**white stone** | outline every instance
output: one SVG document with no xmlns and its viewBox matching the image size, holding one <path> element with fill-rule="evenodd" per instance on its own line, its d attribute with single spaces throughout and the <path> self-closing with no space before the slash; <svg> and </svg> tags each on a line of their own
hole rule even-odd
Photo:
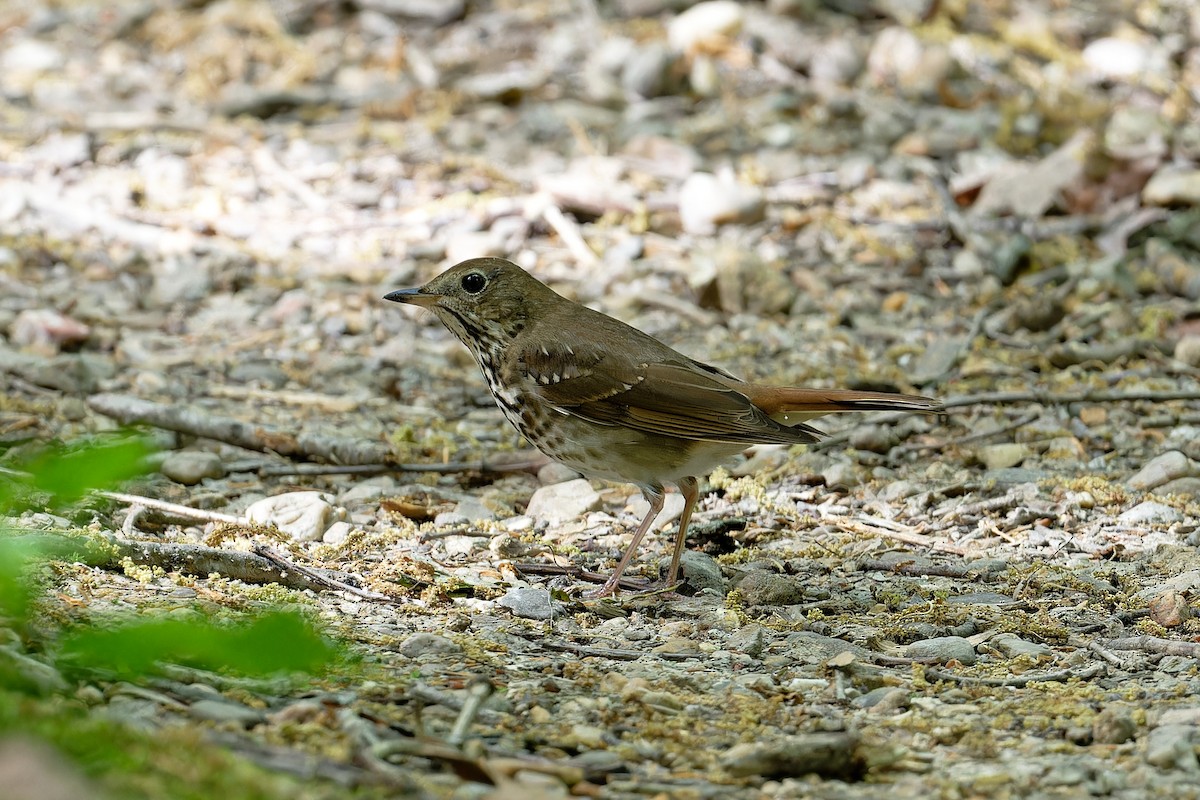
<svg viewBox="0 0 1200 800">
<path fill-rule="evenodd" d="M 1109 37 L 1105 37 L 1092 42 L 1085 47 L 1082 53 L 1083 60 L 1094 72 L 1104 78 L 1130 78 L 1139 76 L 1148 66 L 1150 59 L 1149 49 L 1141 43 L 1132 40 Z"/>
<path fill-rule="evenodd" d="M 336 507 L 319 491 L 302 491 L 273 496 L 257 501 L 246 509 L 245 515 L 251 522 L 267 525 L 273 525 L 296 541 L 319 541 L 332 523 L 345 515 L 344 510 Z"/>
<path fill-rule="evenodd" d="M 1183 514 L 1170 506 L 1155 501 L 1146 501 L 1135 506 L 1120 514 L 1118 518 L 1119 522 L 1126 525 L 1172 524 L 1183 520 Z"/>
<path fill-rule="evenodd" d="M 688 177 L 680 189 L 679 210 L 681 221 L 685 231 L 692 234 L 707 235 L 714 233 L 719 226 L 730 223 L 748 223 L 761 220 L 765 211 L 765 203 L 762 191 L 756 187 L 740 183 L 730 174 L 720 176 L 697 172 Z"/>
<path fill-rule="evenodd" d="M 736 34 L 740 29 L 744 20 L 744 11 L 740 3 L 729 0 L 711 0 L 696 4 L 671 20 L 667 27 L 668 42 L 676 51 L 685 52 L 699 46 L 719 43 L 722 39 Z"/>
<path fill-rule="evenodd" d="M 600 497 L 587 480 L 583 478 L 542 487 L 533 494 L 526 510 L 526 516 L 555 525 L 578 518 L 585 514 L 598 508 L 600 504 Z"/>
</svg>

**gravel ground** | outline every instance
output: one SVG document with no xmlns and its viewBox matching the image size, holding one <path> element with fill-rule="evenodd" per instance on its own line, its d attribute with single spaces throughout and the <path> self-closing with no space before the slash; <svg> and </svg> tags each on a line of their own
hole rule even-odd
<svg viewBox="0 0 1200 800">
<path fill-rule="evenodd" d="M 101 619 L 116 608 L 213 614 L 271 603 L 305 608 L 361 659 L 354 672 L 287 688 L 180 669 L 140 685 L 93 681 L 59 689 L 63 697 L 145 731 L 180 732 L 301 782 L 261 796 L 561 797 L 1196 797 L 1199 777 L 1200 305 L 1200 11 L 1190 2 L 1072 4 L 887 0 L 423 2 L 416 0 L 0 5 L 0 466 L 16 465 L 31 446 L 143 424 L 161 448 L 153 475 L 67 515 L 24 513 L 22 529 L 90 531 L 116 541 L 120 559 L 57 566 L 47 607 L 63 619 Z M 706 480 L 680 596 L 626 592 L 606 602 L 579 599 L 614 562 L 646 507 L 633 487 L 589 482 L 534 453 L 502 419 L 466 351 L 428 314 L 383 303 L 385 291 L 418 284 L 462 258 L 509 257 L 568 296 L 631 323 L 690 355 L 761 382 L 919 392 L 947 400 L 946 417 L 833 419 L 819 447 L 754 449 Z M 78 775 L 26 741 L 0 740 L 0 776 L 22 764 L 72 797 L 123 785 L 120 765 L 86 764 Z M 630 573 L 654 578 L 682 505 L 674 495 Z M 34 656 L 22 668 L 55 686 L 52 663 Z"/>
</svg>

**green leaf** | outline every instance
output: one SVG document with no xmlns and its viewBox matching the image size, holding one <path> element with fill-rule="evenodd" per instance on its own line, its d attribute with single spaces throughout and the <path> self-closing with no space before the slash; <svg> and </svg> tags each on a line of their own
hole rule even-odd
<svg viewBox="0 0 1200 800">
<path fill-rule="evenodd" d="M 73 502 L 91 490 L 108 489 L 134 477 L 148 473 L 146 457 L 151 451 L 145 440 L 134 438 L 122 438 L 117 440 L 69 448 L 59 446 L 47 448 L 22 465 L 23 469 L 32 474 L 34 487 L 50 495 L 52 504 L 60 506 Z"/>
<path fill-rule="evenodd" d="M 69 632 L 62 639 L 59 664 L 85 670 L 100 670 L 128 677 L 154 672 L 159 664 L 169 663 L 254 677 L 264 677 L 285 672 L 314 672 L 329 663 L 335 656 L 334 646 L 300 615 L 293 612 L 269 612 L 242 624 L 220 625 L 206 620 L 162 619 L 125 623 L 109 629 L 89 628 Z"/>
</svg>

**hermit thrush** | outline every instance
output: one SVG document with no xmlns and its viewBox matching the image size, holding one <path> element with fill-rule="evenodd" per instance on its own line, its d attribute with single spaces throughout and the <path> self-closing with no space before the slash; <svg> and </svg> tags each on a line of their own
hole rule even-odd
<svg viewBox="0 0 1200 800">
<path fill-rule="evenodd" d="M 689 521 L 698 497 L 698 478 L 752 444 L 763 443 L 796 444 L 817 442 L 821 432 L 803 423 L 826 413 L 852 411 L 899 410 L 939 414 L 943 408 L 939 401 L 921 396 L 848 390 L 770 387 L 746 383 L 720 369 L 692 359 L 620 321 L 566 299 L 511 262 L 496 258 L 478 258 L 459 263 L 420 288 L 391 291 L 384 299 L 426 307 L 468 347 L 477 362 L 500 409 L 517 430 L 546 455 L 590 477 L 637 484 L 650 506 L 612 576 L 591 597 L 612 594 L 641 540 L 664 505 L 664 483 L 676 483 L 685 501 L 666 584 L 675 585 Z"/>
</svg>

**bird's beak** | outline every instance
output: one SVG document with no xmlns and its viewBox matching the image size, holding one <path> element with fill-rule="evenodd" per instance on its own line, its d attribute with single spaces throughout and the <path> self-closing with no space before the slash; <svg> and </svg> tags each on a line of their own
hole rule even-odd
<svg viewBox="0 0 1200 800">
<path fill-rule="evenodd" d="M 422 288 L 394 290 L 382 298 L 389 301 L 409 304 L 427 308 L 435 306 L 441 298 L 441 295 L 427 292 Z"/>
</svg>

